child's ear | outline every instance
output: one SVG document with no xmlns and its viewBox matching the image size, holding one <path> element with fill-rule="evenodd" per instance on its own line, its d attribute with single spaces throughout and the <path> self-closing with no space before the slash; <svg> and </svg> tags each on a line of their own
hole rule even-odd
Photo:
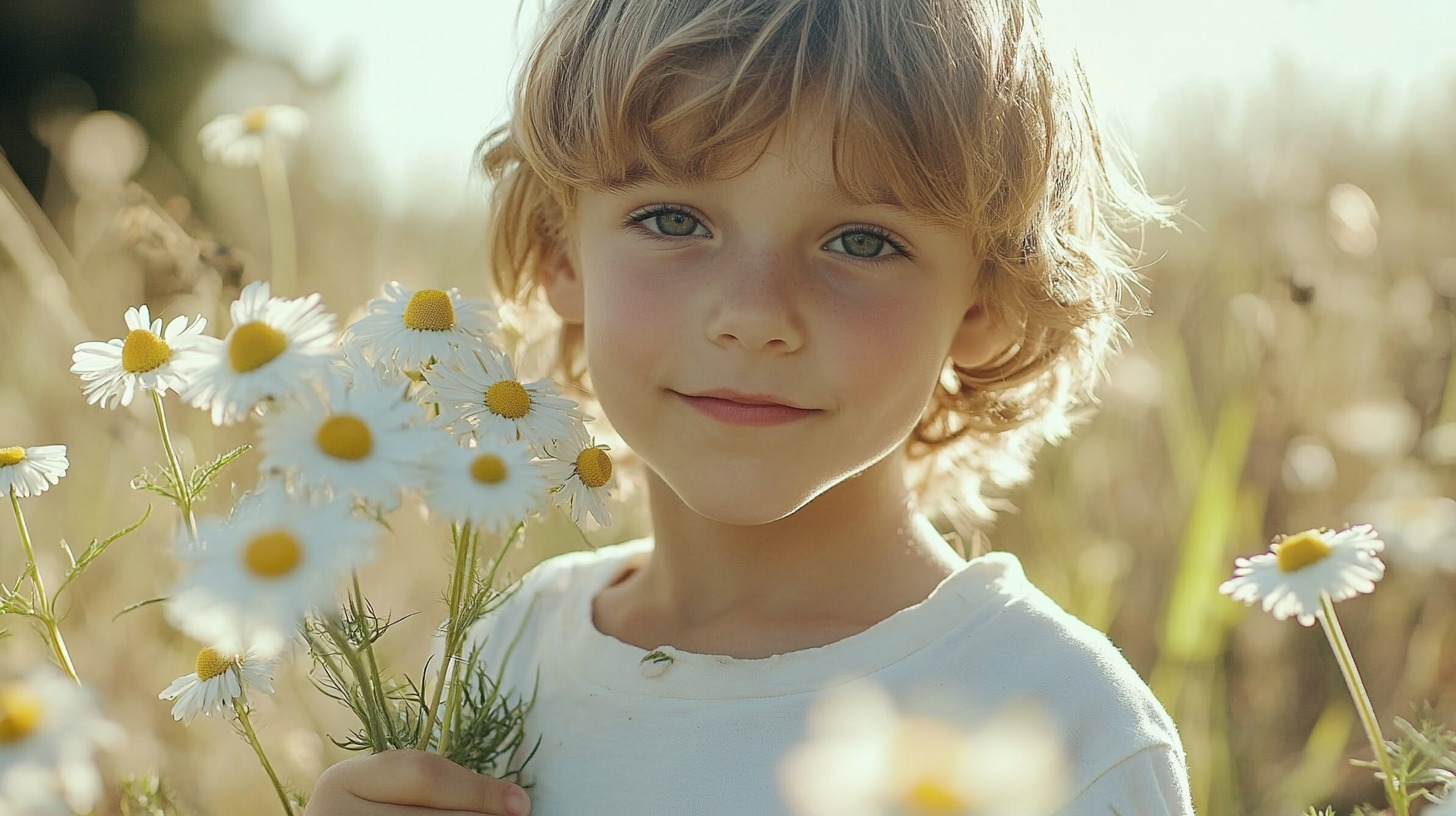
<svg viewBox="0 0 1456 816">
<path fill-rule="evenodd" d="M 561 245 L 557 245 L 544 252 L 538 271 L 540 283 L 553 310 L 568 324 L 579 324 L 583 322 L 584 310 L 584 301 L 581 282 L 575 265 L 567 248 Z"/>
<path fill-rule="evenodd" d="M 964 369 L 981 369 L 995 364 L 1005 359 L 1016 348 L 1019 338 L 1003 318 L 976 304 L 968 310 L 952 341 L 949 357 L 955 365 Z"/>
</svg>

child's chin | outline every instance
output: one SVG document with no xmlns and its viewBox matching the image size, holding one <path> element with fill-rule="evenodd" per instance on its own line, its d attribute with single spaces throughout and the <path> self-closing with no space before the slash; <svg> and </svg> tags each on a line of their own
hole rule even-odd
<svg viewBox="0 0 1456 816">
<path fill-rule="evenodd" d="M 690 510 L 707 519 L 723 524 L 749 526 L 769 524 L 783 519 L 800 509 L 814 498 L 814 494 L 774 485 L 712 484 L 712 479 L 690 478 L 672 486 L 678 497 Z"/>
</svg>

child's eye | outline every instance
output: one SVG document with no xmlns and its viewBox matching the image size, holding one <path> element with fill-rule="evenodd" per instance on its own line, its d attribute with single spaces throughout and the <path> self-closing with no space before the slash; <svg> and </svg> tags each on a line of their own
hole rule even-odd
<svg viewBox="0 0 1456 816">
<path fill-rule="evenodd" d="M 825 245 L 824 249 L 846 254 L 856 258 L 873 259 L 887 256 L 892 254 L 905 255 L 909 254 L 905 247 L 886 231 L 877 228 L 863 227 L 854 227 L 845 230 Z"/>
<path fill-rule="evenodd" d="M 688 237 L 692 236 L 711 237 L 710 233 L 697 215 L 685 208 L 672 205 L 657 205 L 639 210 L 630 214 L 628 218 L 628 223 L 641 225 L 651 233 L 672 237 Z"/>
</svg>

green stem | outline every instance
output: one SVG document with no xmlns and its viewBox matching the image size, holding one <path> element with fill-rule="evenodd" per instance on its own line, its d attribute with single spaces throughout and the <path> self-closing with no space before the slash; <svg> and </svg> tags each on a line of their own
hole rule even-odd
<svg viewBox="0 0 1456 816">
<path fill-rule="evenodd" d="M 1382 772 L 1382 779 L 1387 799 L 1397 816 L 1408 816 L 1408 801 L 1403 792 L 1397 790 L 1397 782 L 1376 715 L 1335 612 L 1332 600 L 1327 593 L 1321 592 L 1320 598 L 1322 611 L 1321 622 L 1338 662 L 1350 693 Z"/>
<path fill-rule="evenodd" d="M 271 280 L 271 293 L 275 296 L 293 296 L 296 285 L 296 252 L 293 214 L 285 161 L 277 145 L 265 143 L 260 158 L 259 164 L 265 208 L 269 226 L 272 265 Z"/>
<path fill-rule="evenodd" d="M 466 577 L 471 566 L 469 542 L 473 534 L 469 524 L 459 525 L 452 524 L 452 537 L 454 541 L 455 561 L 447 598 L 447 615 L 443 657 L 437 673 L 430 703 L 425 713 L 425 727 L 416 746 L 416 750 L 426 750 L 432 736 L 447 677 L 453 665 L 458 649 L 460 612 L 465 592 Z M 438 748 L 443 754 L 444 732 L 449 731 L 442 722 L 442 745 Z"/>
<path fill-rule="evenodd" d="M 364 658 L 368 668 L 366 692 L 373 695 L 377 707 L 383 717 L 391 747 L 398 747 L 398 735 L 394 728 L 394 719 L 390 714 L 387 700 L 373 645 L 373 628 L 364 631 L 362 647 Z M 352 593 L 349 599 L 356 623 L 362 627 L 364 618 L 364 597 L 356 570 L 352 575 Z"/>
<path fill-rule="evenodd" d="M 270 779 L 288 816 L 293 816 L 293 807 L 285 789 L 266 755 L 251 723 L 247 710 L 246 691 L 235 703 L 235 712 L 249 742 Z"/>
<path fill-rule="evenodd" d="M 438 750 L 441 755 L 445 755 L 450 745 L 452 735 L 449 726 L 454 720 L 459 708 L 465 678 L 458 677 L 450 685 L 444 710 L 441 715 L 442 727 Z M 467 526 L 463 544 L 465 555 L 462 568 L 457 567 L 461 573 L 462 599 L 473 589 L 478 548 L 478 533 Z M 446 653 L 446 665 L 458 667 L 465 636 L 463 610 L 458 605 L 451 610 L 451 629 L 453 636 Z"/>
<path fill-rule="evenodd" d="M 375 754 L 389 749 L 385 735 L 387 730 L 383 721 L 386 715 L 378 708 L 373 697 L 369 692 L 369 680 L 358 653 L 353 647 L 335 618 L 325 618 L 324 623 L 325 629 L 334 641 L 337 648 L 348 664 L 361 697 L 361 703 L 367 715 L 363 720 L 368 732 L 371 749 Z"/>
<path fill-rule="evenodd" d="M 151 391 L 156 414 L 160 437 L 172 472 L 177 494 L 177 504 L 193 545 L 199 545 L 199 539 L 193 507 L 192 489 L 183 472 L 181 464 L 171 439 L 166 419 L 163 400 L 159 392 Z"/>
<path fill-rule="evenodd" d="M 55 617 L 51 601 L 47 594 L 36 558 L 30 535 L 16 495 L 11 490 L 10 497 L 19 533 L 25 553 L 28 572 L 37 596 L 38 616 L 46 628 L 46 638 L 60 666 L 72 680 L 79 685 L 80 681 Z"/>
</svg>

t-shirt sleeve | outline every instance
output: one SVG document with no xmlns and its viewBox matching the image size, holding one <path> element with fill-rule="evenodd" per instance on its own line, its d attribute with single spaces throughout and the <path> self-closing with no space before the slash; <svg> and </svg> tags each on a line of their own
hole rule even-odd
<svg viewBox="0 0 1456 816">
<path fill-rule="evenodd" d="M 1144 748 L 1112 766 L 1090 783 L 1058 816 L 1192 816 L 1193 812 L 1187 781 L 1186 761 L 1182 752 L 1171 746 L 1161 745 Z"/>
</svg>

